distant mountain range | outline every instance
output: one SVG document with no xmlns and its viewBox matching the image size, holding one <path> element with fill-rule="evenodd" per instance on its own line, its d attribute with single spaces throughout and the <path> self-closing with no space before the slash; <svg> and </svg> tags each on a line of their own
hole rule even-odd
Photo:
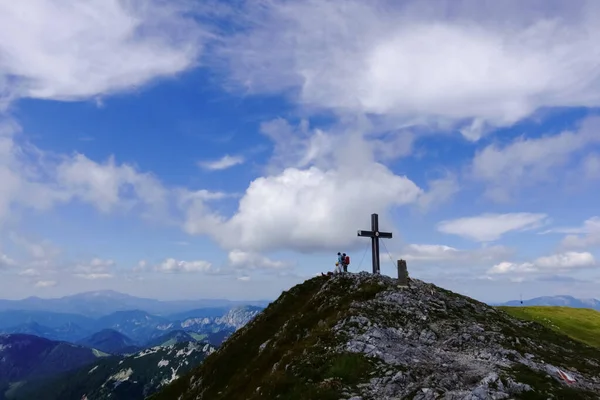
<svg viewBox="0 0 600 400">
<path fill-rule="evenodd" d="M 145 346 L 148 342 L 173 331 L 183 330 L 200 334 L 211 335 L 221 332 L 225 332 L 224 338 L 241 327 L 261 311 L 262 307 L 250 306 L 243 306 L 230 309 L 215 317 L 216 311 L 212 307 L 205 315 L 202 309 L 195 309 L 188 312 L 162 317 L 141 310 L 119 311 L 96 319 L 86 318 L 76 314 L 67 314 L 10 310 L 0 313 L 0 333 L 20 334 L 30 334 L 54 340 L 77 343 L 103 330 L 111 330 L 126 336 L 133 341 L 127 345 L 141 347 Z"/>
<path fill-rule="evenodd" d="M 206 356 L 215 351 L 216 347 L 209 344 L 196 341 L 193 337 L 183 333 L 170 343 L 138 351 L 128 356 L 108 356 L 87 348 L 25 335 L 0 335 L 0 400 L 73 400 L 88 399 L 141 400 L 200 364 Z M 114 338 L 114 332 L 102 332 L 101 338 Z"/>
<path fill-rule="evenodd" d="M 4 394 L 14 383 L 45 378 L 67 371 L 73 370 L 94 362 L 99 358 L 107 355 L 96 350 L 68 343 L 54 341 L 31 335 L 15 334 L 13 335 L 0 335 L 0 399 L 4 399 Z"/>
<path fill-rule="evenodd" d="M 592 298 L 585 299 L 581 299 L 566 295 L 559 296 L 548 296 L 538 297 L 522 301 L 522 305 L 520 300 L 514 300 L 503 303 L 494 304 L 494 305 L 511 306 L 560 306 L 576 308 L 590 308 L 600 311 L 600 301 Z"/>
<path fill-rule="evenodd" d="M 228 337 L 246 324 L 262 311 L 269 302 L 236 302 L 224 300 L 211 300 L 168 302 L 139 298 L 110 291 L 100 291 L 53 299 L 30 298 L 18 301 L 0 300 L 0 400 L 75 399 L 143 399 L 198 364 Z"/>
<path fill-rule="evenodd" d="M 14 310 L 27 311 L 41 311 L 59 313 L 72 313 L 94 318 L 104 316 L 118 311 L 143 310 L 154 315 L 164 316 L 195 309 L 213 309 L 214 313 L 224 312 L 231 308 L 242 305 L 251 305 L 263 307 L 269 304 L 270 300 L 256 301 L 235 301 L 220 299 L 183 300 L 173 301 L 162 301 L 154 299 L 141 298 L 110 290 L 86 292 L 59 298 L 48 298 L 31 297 L 20 300 L 0 300 L 0 311 Z"/>
</svg>

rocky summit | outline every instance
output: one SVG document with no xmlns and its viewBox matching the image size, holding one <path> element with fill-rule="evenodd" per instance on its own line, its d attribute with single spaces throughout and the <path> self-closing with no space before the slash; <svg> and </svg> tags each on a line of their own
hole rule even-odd
<svg viewBox="0 0 600 400">
<path fill-rule="evenodd" d="M 570 339 L 534 322 L 521 321 L 496 308 L 419 280 L 410 278 L 408 286 L 399 287 L 397 280 L 384 276 L 360 273 L 315 277 L 285 292 L 247 325 L 231 336 L 218 351 L 207 357 L 202 365 L 153 396 L 152 400 L 277 399 L 383 400 L 388 399 L 466 399 L 600 399 L 600 350 Z"/>
</svg>

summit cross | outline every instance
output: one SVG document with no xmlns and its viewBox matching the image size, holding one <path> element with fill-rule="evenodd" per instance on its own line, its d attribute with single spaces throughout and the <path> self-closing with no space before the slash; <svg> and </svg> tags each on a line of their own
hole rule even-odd
<svg viewBox="0 0 600 400">
<path fill-rule="evenodd" d="M 372 256 L 373 274 L 380 274 L 379 242 L 379 238 L 392 238 L 392 232 L 380 232 L 378 224 L 378 214 L 371 214 L 371 231 L 358 230 L 358 236 L 363 237 L 370 237 L 372 241 Z"/>
</svg>

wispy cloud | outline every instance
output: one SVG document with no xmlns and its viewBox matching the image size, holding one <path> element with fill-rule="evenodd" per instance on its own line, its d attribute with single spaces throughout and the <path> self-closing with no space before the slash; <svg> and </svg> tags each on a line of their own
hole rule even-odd
<svg viewBox="0 0 600 400">
<path fill-rule="evenodd" d="M 547 214 L 523 213 L 512 213 L 502 214 L 488 213 L 476 216 L 443 221 L 438 224 L 437 229 L 443 233 L 458 235 L 472 240 L 484 242 L 498 240 L 505 234 L 512 231 L 520 231 L 534 229 L 543 226 L 547 219 Z"/>
<path fill-rule="evenodd" d="M 224 155 L 221 159 L 212 161 L 207 161 L 199 162 L 198 164 L 201 168 L 213 171 L 227 169 L 241 164 L 245 162 L 244 157 L 240 156 L 236 156 Z"/>
<path fill-rule="evenodd" d="M 554 274 L 558 272 L 565 272 L 578 269 L 592 267 L 596 265 L 596 261 L 592 254 L 588 252 L 566 252 L 538 258 L 532 262 L 517 263 L 509 262 L 502 262 L 493 266 L 488 270 L 488 274 L 529 273 L 550 273 Z"/>
<path fill-rule="evenodd" d="M 207 261 L 202 260 L 188 261 L 181 260 L 177 260 L 173 258 L 168 258 L 161 263 L 155 266 L 155 271 L 166 273 L 192 273 L 196 272 L 211 273 L 218 273 L 219 271 L 215 269 L 211 263 Z"/>
<path fill-rule="evenodd" d="M 107 279 L 115 277 L 112 269 L 117 263 L 113 260 L 105 260 L 98 258 L 93 258 L 89 263 L 81 264 L 76 265 L 73 270 L 75 276 L 81 278 L 92 280 L 101 279 Z"/>
<path fill-rule="evenodd" d="M 37 281 L 34 286 L 40 288 L 52 287 L 57 285 L 57 282 L 52 280 L 48 280 L 44 281 Z"/>
</svg>

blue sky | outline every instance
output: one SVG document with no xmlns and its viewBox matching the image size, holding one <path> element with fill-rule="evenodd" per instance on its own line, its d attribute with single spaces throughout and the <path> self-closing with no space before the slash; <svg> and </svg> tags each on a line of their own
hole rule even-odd
<svg viewBox="0 0 600 400">
<path fill-rule="evenodd" d="M 542 3 L 523 8 L 519 3 L 437 1 L 434 9 L 412 1 L 388 2 L 276 1 L 224 3 L 187 1 L 161 2 L 87 1 L 75 6 L 52 0 L 40 0 L 32 4 L 0 3 L 0 292 L 4 298 L 51 297 L 104 288 L 161 299 L 202 298 L 266 299 L 320 272 L 332 270 L 337 251 L 347 251 L 352 257 L 351 271 L 370 270 L 369 240 L 356 237 L 356 230 L 369 228 L 370 213 L 379 212 L 381 229 L 393 230 L 394 238 L 382 244 L 382 272 L 394 276 L 393 259 L 406 258 L 411 275 L 487 302 L 556 294 L 598 298 L 600 243 L 600 71 L 595 44 L 600 36 L 600 7 L 594 2 L 556 2 L 550 10 Z"/>
</svg>

